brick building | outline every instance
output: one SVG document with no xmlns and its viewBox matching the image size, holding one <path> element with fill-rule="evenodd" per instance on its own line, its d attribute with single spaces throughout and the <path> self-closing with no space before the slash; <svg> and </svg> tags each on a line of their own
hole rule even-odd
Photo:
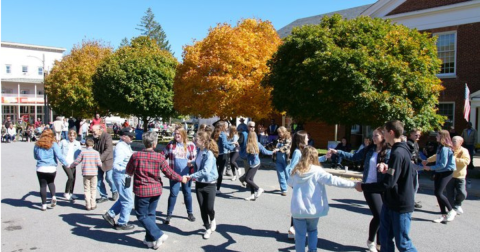
<svg viewBox="0 0 480 252">
<path fill-rule="evenodd" d="M 453 125 L 459 134 L 465 128 L 466 122 L 463 115 L 465 92 L 465 83 L 469 86 L 471 106 L 470 119 L 476 129 L 480 127 L 480 117 L 479 113 L 480 101 L 480 1 L 476 0 L 380 0 L 372 4 L 311 17 L 299 19 L 277 31 L 282 38 L 289 35 L 293 27 L 309 24 L 318 24 L 324 15 L 340 14 L 346 18 L 354 18 L 360 15 L 389 19 L 393 22 L 403 24 L 408 27 L 417 29 L 421 31 L 430 33 L 438 37 L 437 43 L 438 55 L 443 62 L 441 71 L 438 75 L 445 89 L 441 94 L 439 100 L 439 113 L 448 117 L 445 127 Z M 304 126 L 315 140 L 318 148 L 326 148 L 327 141 L 335 139 L 335 126 L 317 122 L 309 122 Z M 370 128 L 357 126 L 352 127 L 352 146 L 358 146 L 363 135 L 369 134 Z M 341 125 L 337 131 L 337 139 L 343 136 L 344 130 Z"/>
</svg>

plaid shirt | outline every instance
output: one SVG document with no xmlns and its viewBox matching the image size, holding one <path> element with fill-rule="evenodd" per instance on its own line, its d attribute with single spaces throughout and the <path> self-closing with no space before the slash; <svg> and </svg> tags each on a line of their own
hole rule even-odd
<svg viewBox="0 0 480 252">
<path fill-rule="evenodd" d="M 148 150 L 144 149 L 144 150 L 134 153 L 131 157 L 127 165 L 126 170 L 127 174 L 134 175 L 134 186 L 133 191 L 136 196 L 143 197 L 151 197 L 161 195 L 163 184 L 160 171 L 164 173 L 168 179 L 180 182 L 182 181 L 182 177 L 171 169 L 168 164 L 163 155 L 152 150 Z"/>
<path fill-rule="evenodd" d="M 171 169 L 174 169 L 175 165 L 175 161 L 174 150 L 175 150 L 177 145 L 175 140 L 169 142 L 165 148 L 161 153 L 166 159 L 168 158 L 169 165 Z M 187 150 L 189 154 L 188 161 L 192 162 L 191 163 L 195 162 L 197 150 L 195 145 L 191 142 L 187 142 Z M 190 172 L 190 174 L 193 173 L 193 168 Z"/>
</svg>

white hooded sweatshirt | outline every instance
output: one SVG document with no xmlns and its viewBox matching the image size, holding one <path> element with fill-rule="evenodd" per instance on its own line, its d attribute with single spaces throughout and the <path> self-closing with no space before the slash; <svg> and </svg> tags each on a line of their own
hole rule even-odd
<svg viewBox="0 0 480 252">
<path fill-rule="evenodd" d="M 319 166 L 311 165 L 309 171 L 301 175 L 297 173 L 291 176 L 290 177 L 287 182 L 289 186 L 293 188 L 293 191 L 291 203 L 291 212 L 293 218 L 318 218 L 327 215 L 329 209 L 327 196 L 325 186 L 325 184 L 332 186 L 348 188 L 355 188 L 355 182 L 348 180 L 332 175 Z"/>
</svg>

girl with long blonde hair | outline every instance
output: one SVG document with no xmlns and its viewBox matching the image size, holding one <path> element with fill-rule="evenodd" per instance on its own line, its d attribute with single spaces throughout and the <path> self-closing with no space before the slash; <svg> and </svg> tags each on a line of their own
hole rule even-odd
<svg viewBox="0 0 480 252">
<path fill-rule="evenodd" d="M 254 181 L 254 178 L 259 167 L 260 167 L 260 162 L 259 153 L 261 152 L 265 155 L 273 155 L 277 150 L 271 151 L 267 150 L 264 146 L 258 143 L 256 133 L 252 131 L 248 133 L 246 149 L 247 154 L 247 158 L 250 168 L 247 172 L 245 176 L 245 181 L 250 187 L 251 193 L 250 197 L 245 198 L 246 201 L 256 200 L 265 190 L 257 186 Z"/>
<path fill-rule="evenodd" d="M 290 177 L 287 182 L 289 186 L 293 188 L 291 204 L 291 212 L 293 219 L 295 230 L 295 245 L 296 251 L 305 251 L 305 245 L 307 233 L 308 233 L 308 251 L 317 251 L 318 232 L 317 229 L 319 218 L 328 214 L 329 206 L 325 186 L 325 184 L 332 186 L 348 188 L 354 188 L 356 184 L 352 181 L 340 178 L 332 175 L 324 170 L 319 164 L 318 157 L 318 153 L 316 149 L 310 146 L 306 146 L 302 152 L 302 156 L 297 164 L 294 168 Z"/>
<path fill-rule="evenodd" d="M 216 225 L 214 205 L 216 194 L 216 182 L 219 175 L 216 166 L 216 157 L 218 154 L 218 148 L 216 143 L 206 131 L 198 131 L 195 143 L 199 150 L 195 161 L 192 165 L 194 166 L 194 173 L 186 177 L 196 180 L 196 193 L 197 199 L 201 213 L 202 220 L 206 230 L 203 236 L 204 240 L 210 238 L 212 232 L 216 230 Z"/>
</svg>

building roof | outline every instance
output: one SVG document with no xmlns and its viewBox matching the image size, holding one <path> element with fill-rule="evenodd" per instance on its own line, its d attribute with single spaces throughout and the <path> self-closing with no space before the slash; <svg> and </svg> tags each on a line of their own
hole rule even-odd
<svg viewBox="0 0 480 252">
<path fill-rule="evenodd" d="M 334 14 L 339 14 L 343 16 L 344 18 L 351 19 L 359 16 L 367 9 L 371 6 L 372 6 L 370 3 L 369 5 L 365 5 L 348 9 L 341 10 L 324 14 L 319 15 L 305 18 L 298 19 L 286 26 L 282 28 L 277 31 L 280 37 L 283 38 L 289 35 L 294 27 L 300 27 L 304 25 L 313 24 L 319 24 L 324 16 L 331 16 Z"/>
<path fill-rule="evenodd" d="M 66 49 L 64 48 L 56 47 L 42 46 L 38 45 L 26 44 L 12 42 L 8 42 L 2 41 L 1 43 L 1 47 L 17 48 L 24 49 L 31 49 L 45 51 L 62 53 L 66 51 Z"/>
<path fill-rule="evenodd" d="M 28 83 L 39 84 L 43 83 L 43 79 L 24 78 L 2 78 L 1 81 L 3 82 L 7 82 L 24 83 Z"/>
</svg>

